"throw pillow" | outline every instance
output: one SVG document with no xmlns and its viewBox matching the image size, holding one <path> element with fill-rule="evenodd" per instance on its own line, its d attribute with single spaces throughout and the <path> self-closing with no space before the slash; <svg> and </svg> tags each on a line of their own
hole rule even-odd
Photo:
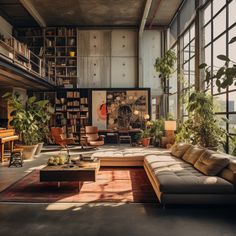
<svg viewBox="0 0 236 236">
<path fill-rule="evenodd" d="M 195 164 L 195 163 L 201 155 L 205 150 L 205 149 L 194 146 L 193 146 L 189 148 L 185 153 L 182 158 L 185 161 L 193 165 Z"/>
<path fill-rule="evenodd" d="M 176 157 L 178 158 L 182 158 L 182 157 L 187 150 L 192 146 L 191 144 L 183 143 L 180 143 L 173 145 L 171 150 L 171 154 Z"/>
<path fill-rule="evenodd" d="M 227 156 L 222 153 L 218 153 L 210 150 L 206 150 L 206 151 L 202 153 L 202 154 L 199 158 L 194 165 L 194 167 L 204 174 L 210 176 L 214 176 L 218 174 L 224 168 L 229 164 L 230 160 Z"/>
</svg>

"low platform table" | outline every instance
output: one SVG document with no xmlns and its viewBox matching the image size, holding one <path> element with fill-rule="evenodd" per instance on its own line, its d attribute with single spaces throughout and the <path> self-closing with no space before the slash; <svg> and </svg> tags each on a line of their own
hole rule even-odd
<svg viewBox="0 0 236 236">
<path fill-rule="evenodd" d="M 96 176 L 99 170 L 100 166 L 100 162 L 101 161 L 97 160 L 92 162 L 86 161 L 81 161 L 75 164 L 68 164 L 53 166 L 47 166 L 40 170 L 40 182 L 58 182 L 58 187 L 60 187 L 60 182 L 70 182 L 78 181 L 79 185 L 79 190 L 81 186 L 81 182 L 86 181 L 96 181 Z"/>
</svg>

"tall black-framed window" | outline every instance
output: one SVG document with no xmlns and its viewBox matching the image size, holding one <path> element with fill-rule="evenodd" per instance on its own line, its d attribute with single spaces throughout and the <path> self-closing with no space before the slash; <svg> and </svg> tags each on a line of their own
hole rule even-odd
<svg viewBox="0 0 236 236">
<path fill-rule="evenodd" d="M 202 53 L 203 57 L 203 61 L 210 65 L 212 69 L 212 74 L 216 70 L 223 65 L 224 62 L 218 59 L 217 60 L 217 55 L 222 54 L 226 55 L 232 59 L 232 60 L 236 61 L 236 44 L 228 44 L 228 43 L 232 37 L 236 36 L 236 16 L 235 12 L 236 8 L 236 0 L 211 0 L 206 3 L 208 4 L 202 9 L 202 21 L 203 43 Z M 222 127 L 226 129 L 231 135 L 235 135 L 236 121 L 236 87 L 233 85 L 225 89 L 218 90 L 217 86 L 215 84 L 215 80 L 213 79 L 210 84 L 209 88 L 214 100 L 216 107 L 216 113 L 219 118 L 227 118 L 230 122 L 230 124 L 226 124 L 225 122 L 221 122 Z M 234 147 L 233 146 L 230 139 L 228 139 L 227 151 L 231 153 Z"/>
<path fill-rule="evenodd" d="M 192 23 L 187 29 L 183 35 L 180 39 L 180 60 L 181 70 L 180 72 L 183 76 L 180 84 L 181 90 L 181 95 L 186 97 L 184 98 L 187 99 L 191 88 L 194 88 L 195 84 L 195 23 Z M 188 115 L 186 108 L 186 103 L 182 103 L 182 118 L 183 120 L 187 119 Z"/>
</svg>

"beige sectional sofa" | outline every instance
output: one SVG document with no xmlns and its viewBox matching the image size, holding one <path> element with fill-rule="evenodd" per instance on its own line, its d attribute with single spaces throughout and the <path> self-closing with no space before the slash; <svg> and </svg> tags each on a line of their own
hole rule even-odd
<svg viewBox="0 0 236 236">
<path fill-rule="evenodd" d="M 154 151 L 150 153 L 150 151 L 136 152 L 121 152 L 117 153 L 111 152 L 96 153 L 93 155 L 101 159 L 101 166 L 143 166 L 147 174 L 159 200 L 163 204 L 215 204 L 236 203 L 236 160 L 233 156 L 197 147 L 187 144 L 178 144 L 173 146 L 172 151 Z"/>
</svg>

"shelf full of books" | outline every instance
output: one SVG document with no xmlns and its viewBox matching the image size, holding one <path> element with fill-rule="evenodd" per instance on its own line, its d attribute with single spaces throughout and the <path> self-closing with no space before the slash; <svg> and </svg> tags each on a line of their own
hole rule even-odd
<svg viewBox="0 0 236 236">
<path fill-rule="evenodd" d="M 18 29 L 15 33 L 19 39 L 28 45 L 30 49 L 44 60 L 50 67 L 50 75 L 59 87 L 70 88 L 76 88 L 77 86 L 78 69 L 77 66 L 77 28 L 73 27 L 48 27 L 43 29 L 36 28 L 32 28 Z"/>
</svg>

